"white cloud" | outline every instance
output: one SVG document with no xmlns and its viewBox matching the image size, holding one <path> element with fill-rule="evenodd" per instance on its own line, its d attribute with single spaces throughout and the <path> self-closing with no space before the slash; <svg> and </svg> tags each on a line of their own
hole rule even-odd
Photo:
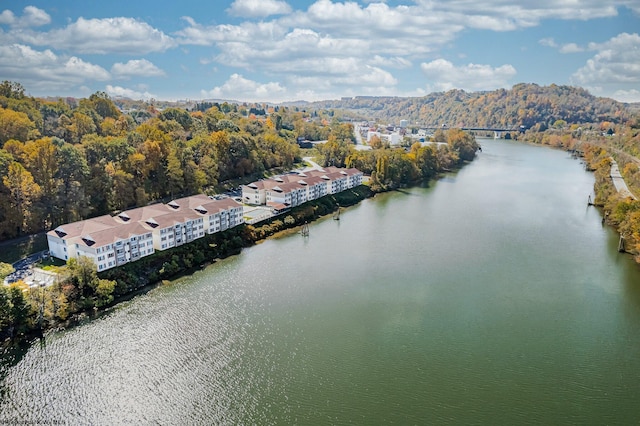
<svg viewBox="0 0 640 426">
<path fill-rule="evenodd" d="M 601 86 L 622 83 L 627 84 L 631 83 L 640 84 L 640 36 L 634 32 L 634 34 L 622 33 L 606 42 L 601 44 L 593 43 L 589 44 L 589 49 L 597 52 L 585 65 L 573 74 L 572 79 L 573 81 L 583 85 L 596 85 Z"/>
<path fill-rule="evenodd" d="M 415 53 L 425 53 L 452 40 L 456 34 L 464 29 L 456 17 L 425 7 L 400 5 L 395 7 L 382 3 L 372 3 L 364 7 L 355 2 L 335 3 L 329 0 L 318 0 L 309 7 L 306 13 L 293 14 L 280 20 L 281 23 L 293 28 L 309 28 L 322 33 L 330 34 L 337 39 L 354 39 L 367 40 L 374 52 L 379 54 L 408 55 Z"/>
<path fill-rule="evenodd" d="M 271 0 L 235 0 L 227 11 L 231 15 L 252 18 L 263 18 L 272 15 L 289 14 L 292 9 L 285 1 Z"/>
<path fill-rule="evenodd" d="M 38 51 L 28 46 L 17 44 L 0 46 L 0 55 L 3 59 L 0 63 L 0 75 L 7 79 L 19 81 L 30 90 L 46 90 L 49 94 L 54 90 L 64 90 L 79 86 L 87 81 L 104 81 L 110 78 L 110 73 L 98 65 L 92 64 L 74 56 L 68 57 L 58 56 L 50 50 Z"/>
<path fill-rule="evenodd" d="M 12 11 L 11 11 L 7 9 L 7 10 L 2 11 L 2 13 L 0 13 L 0 24 L 5 25 L 10 25 L 14 23 L 16 19 L 16 18 Z"/>
<path fill-rule="evenodd" d="M 435 2 L 431 0 L 417 0 L 424 10 L 444 12 L 465 17 L 467 27 L 479 28 L 497 31 L 511 30 L 535 26 L 545 19 L 584 20 L 617 16 L 617 8 L 631 2 L 623 0 L 572 0 L 523 0 L 519 1 L 507 0 L 480 0 L 451 0 L 440 2 Z"/>
<path fill-rule="evenodd" d="M 408 68 L 412 66 L 412 62 L 405 58 L 396 56 L 397 57 L 384 57 L 379 55 L 375 55 L 369 60 L 369 64 L 372 65 L 388 67 L 397 68 Z"/>
<path fill-rule="evenodd" d="M 24 8 L 22 17 L 16 17 L 13 12 L 7 9 L 0 13 L 0 24 L 9 25 L 15 27 L 35 27 L 45 25 L 51 23 L 51 17 L 43 10 L 33 6 L 28 6 Z"/>
<path fill-rule="evenodd" d="M 615 91 L 611 97 L 622 102 L 640 102 L 640 90 L 634 89 L 628 90 L 619 90 Z"/>
<path fill-rule="evenodd" d="M 141 59 L 137 60 L 130 60 L 126 63 L 116 63 L 112 66 L 111 71 L 115 76 L 127 78 L 126 77 L 140 76 L 143 77 L 151 77 L 164 76 L 165 72 L 149 61 L 145 59 Z"/>
<path fill-rule="evenodd" d="M 579 46 L 575 43 L 567 43 L 569 44 L 565 44 L 560 48 L 559 52 L 562 53 L 576 53 L 583 52 L 585 49 Z"/>
<path fill-rule="evenodd" d="M 157 98 L 156 96 L 146 91 L 142 92 L 131 89 L 118 86 L 107 85 L 105 89 L 106 93 L 113 97 L 118 97 L 129 98 L 135 100 L 147 100 L 153 98 Z"/>
<path fill-rule="evenodd" d="M 575 53 L 582 52 L 586 50 L 575 43 L 568 43 L 563 45 L 559 45 L 553 38 L 546 38 L 539 40 L 539 44 L 543 46 L 550 47 L 556 49 L 561 53 Z"/>
<path fill-rule="evenodd" d="M 110 79 L 110 74 L 103 68 L 97 65 L 92 64 L 74 56 L 72 56 L 65 62 L 64 67 L 65 73 L 72 76 L 87 76 L 89 79 L 102 81 Z"/>
<path fill-rule="evenodd" d="M 177 45 L 171 37 L 143 22 L 132 18 L 120 17 L 100 19 L 87 19 L 81 18 L 65 27 L 45 32 L 37 32 L 30 30 L 19 31 L 13 30 L 3 34 L 3 39 L 30 45 L 45 46 L 67 50 L 71 52 L 89 54 L 107 54 L 111 53 L 130 54 L 142 54 L 152 52 L 164 51 Z"/>
<path fill-rule="evenodd" d="M 319 42 L 308 51 L 308 55 L 320 54 L 327 56 L 326 48 L 336 49 L 336 45 L 351 49 L 349 55 L 364 56 L 371 53 L 390 56 L 405 56 L 418 53 L 423 54 L 452 40 L 455 34 L 463 30 L 463 26 L 446 19 L 442 14 L 425 14 L 417 7 L 401 6 L 393 8 L 381 3 L 370 4 L 365 8 L 353 2 L 343 3 L 336 3 L 326 0 L 320 0 L 310 6 L 307 12 L 300 11 L 266 22 L 244 22 L 238 25 L 225 25 L 205 26 L 197 23 L 190 17 L 183 17 L 188 26 L 175 34 L 182 44 L 213 45 L 229 56 L 235 56 L 238 45 L 247 50 L 263 51 L 266 56 L 272 50 L 285 51 L 282 43 L 292 47 L 295 40 L 310 43 L 314 38 Z M 334 45 L 325 45 L 330 42 Z"/>
<path fill-rule="evenodd" d="M 48 24 L 51 22 L 51 18 L 45 11 L 33 6 L 28 6 L 24 8 L 24 13 L 22 17 L 18 21 L 20 26 L 40 26 Z"/>
<path fill-rule="evenodd" d="M 421 64 L 421 68 L 423 72 L 429 80 L 428 86 L 429 90 L 441 91 L 445 91 L 456 88 L 470 91 L 494 89 L 509 86 L 509 82 L 517 73 L 514 67 L 510 65 L 505 65 L 495 68 L 488 65 L 470 64 L 458 67 L 446 60 L 442 59 L 438 59 L 431 62 Z"/>
<path fill-rule="evenodd" d="M 212 45 L 217 43 L 230 42 L 248 43 L 259 42 L 277 41 L 287 34 L 287 28 L 274 21 L 253 23 L 245 22 L 239 25 L 231 25 L 227 24 L 212 26 L 204 26 L 195 22 L 190 16 L 181 18 L 188 23 L 187 27 L 175 33 L 178 39 L 181 44 L 205 45 Z"/>
<path fill-rule="evenodd" d="M 555 48 L 559 47 L 558 46 L 558 45 L 553 38 L 549 37 L 550 38 L 544 38 L 540 40 L 539 41 L 538 43 L 543 46 Z"/>
<path fill-rule="evenodd" d="M 640 36 L 636 33 L 632 34 L 622 33 L 603 43 L 590 43 L 588 49 L 596 52 L 594 56 L 587 60 L 586 64 L 575 72 L 571 77 L 571 83 L 583 86 L 589 90 L 595 95 L 610 97 L 625 102 L 631 102 L 640 101 L 636 87 L 640 86 Z"/>
<path fill-rule="evenodd" d="M 259 101 L 278 100 L 285 99 L 281 96 L 286 93 L 286 88 L 282 86 L 278 82 L 261 83 L 251 80 L 245 78 L 241 75 L 236 73 L 232 75 L 224 84 L 209 91 L 201 91 L 202 96 L 206 98 L 231 99 L 238 100 Z"/>
<path fill-rule="evenodd" d="M 70 61 L 73 57 L 81 62 L 72 66 L 97 66 L 77 58 L 85 54 L 125 54 L 134 56 L 111 59 L 110 73 L 99 67 L 107 75 L 123 79 L 138 76 L 151 77 L 165 75 L 164 71 L 148 60 L 131 58 L 152 57 L 147 53 L 164 51 L 179 46 L 197 45 L 209 47 L 190 49 L 191 55 L 178 65 L 195 76 L 196 68 L 218 69 L 233 74 L 226 82 L 218 81 L 206 87 L 223 92 L 237 91 L 248 96 L 269 91 L 282 98 L 292 99 L 304 94 L 336 97 L 363 94 L 398 94 L 399 87 L 418 86 L 407 79 L 422 61 L 422 70 L 430 79 L 423 89 L 414 89 L 415 94 L 430 88 L 437 90 L 458 87 L 470 90 L 484 90 L 505 86 L 517 74 L 512 65 L 493 66 L 472 64 L 457 66 L 447 61 L 432 59 L 446 55 L 437 53 L 450 48 L 462 32 L 473 34 L 470 30 L 507 31 L 535 26 L 548 19 L 581 20 L 615 16 L 624 5 L 640 13 L 639 0 L 414 0 L 396 1 L 374 0 L 315 0 L 304 3 L 285 0 L 232 0 L 226 12 L 238 18 L 221 25 L 212 25 L 204 12 L 195 18 L 183 17 L 183 29 L 170 34 L 140 19 L 124 17 L 98 19 L 78 18 L 44 31 L 35 27 L 51 23 L 51 17 L 43 10 L 29 5 L 23 12 L 16 8 L 0 12 L 0 45 L 30 45 L 34 49 L 51 49 L 57 63 Z M 602 46 L 566 43 L 560 34 L 549 33 L 557 38 L 545 38 L 538 42 L 563 54 L 593 50 L 595 57 L 572 77 L 576 82 L 582 79 L 592 87 L 601 87 L 602 74 L 612 71 Z M 449 59 L 465 57 L 465 52 L 456 50 L 445 56 Z M 129 89 L 114 86 L 113 90 L 131 90 L 141 95 L 147 91 L 137 87 Z M 224 22 L 223 8 L 218 7 L 217 21 Z M 10 68 L 0 62 L 0 75 L 5 76 L 2 70 Z M 635 70 L 631 68 L 622 72 L 625 77 Z M 456 59 L 456 63 L 463 64 L 470 60 Z M 614 90 L 628 90 L 621 86 Z"/>
</svg>

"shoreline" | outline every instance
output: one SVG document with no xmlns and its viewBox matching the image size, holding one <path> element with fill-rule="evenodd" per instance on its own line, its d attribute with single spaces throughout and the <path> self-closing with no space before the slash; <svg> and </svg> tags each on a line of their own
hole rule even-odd
<svg viewBox="0 0 640 426">
<path fill-rule="evenodd" d="M 284 233 L 292 232 L 306 223 L 313 222 L 329 216 L 339 208 L 347 208 L 358 204 L 362 201 L 377 195 L 367 185 L 361 185 L 338 194 L 332 194 L 296 207 L 279 216 L 275 216 L 258 225 L 245 224 L 219 233 L 208 235 L 189 244 L 156 253 L 143 260 L 99 273 L 98 278 L 116 281 L 116 293 L 113 300 L 106 305 L 71 313 L 64 321 L 46 320 L 42 330 L 36 325 L 23 333 L 5 338 L 0 345 L 5 350 L 9 350 L 13 347 L 17 348 L 24 344 L 28 346 L 38 340 L 45 339 L 48 333 L 69 329 L 96 318 L 112 309 L 118 305 L 167 283 L 189 275 L 213 265 L 219 260 L 243 253 L 242 249 L 256 245 L 270 238 L 276 238 Z M 167 262 L 181 262 L 175 270 L 165 269 Z M 190 258 L 198 258 L 198 254 L 203 255 L 199 262 L 186 262 Z M 293 223 L 284 219 L 289 217 L 295 218 Z"/>
<path fill-rule="evenodd" d="M 126 264 L 120 267 L 97 273 L 98 279 L 115 282 L 112 300 L 100 306 L 93 304 L 87 308 L 71 311 L 64 320 L 57 319 L 54 314 L 46 315 L 42 329 L 38 327 L 32 313 L 27 329 L 13 335 L 5 336 L 0 346 L 5 349 L 25 342 L 32 343 L 37 339 L 45 338 L 48 333 L 72 328 L 99 316 L 120 304 L 156 288 L 166 282 L 175 280 L 203 269 L 219 260 L 242 253 L 242 249 L 256 245 L 270 238 L 277 238 L 302 226 L 333 214 L 339 208 L 347 208 L 358 204 L 365 199 L 374 197 L 379 193 L 397 191 L 403 188 L 433 182 L 450 173 L 456 173 L 470 161 L 465 161 L 446 174 L 439 174 L 427 181 L 421 180 L 396 188 L 375 191 L 363 184 L 340 193 L 328 195 L 296 207 L 282 214 L 255 225 L 245 224 L 219 233 L 207 235 L 186 245 L 159 252 L 133 263 Z M 48 300 L 52 300 L 56 296 L 50 286 Z M 60 288 L 54 289 L 60 294 Z"/>
</svg>

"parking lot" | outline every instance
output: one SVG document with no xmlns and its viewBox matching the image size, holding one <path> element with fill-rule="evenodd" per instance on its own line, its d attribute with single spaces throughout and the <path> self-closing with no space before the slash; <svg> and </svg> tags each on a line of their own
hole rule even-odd
<svg viewBox="0 0 640 426">
<path fill-rule="evenodd" d="M 34 266 L 41 260 L 48 258 L 49 254 L 48 249 L 31 255 L 12 264 L 15 271 L 5 278 L 5 284 L 10 284 L 17 281 L 22 280 L 33 285 L 37 285 L 38 278 L 42 279 L 43 278 L 50 284 L 46 278 L 48 277 L 42 277 L 34 275 Z"/>
</svg>

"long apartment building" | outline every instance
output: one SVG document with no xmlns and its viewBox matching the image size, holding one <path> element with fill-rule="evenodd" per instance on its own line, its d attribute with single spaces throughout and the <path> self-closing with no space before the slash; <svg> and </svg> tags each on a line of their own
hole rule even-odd
<svg viewBox="0 0 640 426">
<path fill-rule="evenodd" d="M 242 198 L 245 203 L 256 205 L 267 205 L 278 209 L 295 207 L 305 202 L 319 198 L 328 194 L 334 194 L 362 184 L 363 173 L 355 168 L 348 169 L 333 167 L 327 167 L 320 170 L 312 170 L 278 176 L 251 183 L 242 187 Z"/>
<path fill-rule="evenodd" d="M 47 234 L 50 255 L 65 261 L 82 256 L 90 257 L 97 266 L 99 272 L 134 261 L 159 251 L 186 244 L 205 235 L 223 231 L 243 223 L 243 206 L 230 198 L 212 199 L 205 195 L 201 194 L 174 200 L 166 204 L 156 204 L 125 211 L 115 216 L 107 215 L 59 226 Z"/>
</svg>

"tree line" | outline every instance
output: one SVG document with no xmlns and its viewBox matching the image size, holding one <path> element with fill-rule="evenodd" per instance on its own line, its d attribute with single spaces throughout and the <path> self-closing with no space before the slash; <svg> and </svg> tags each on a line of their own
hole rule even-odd
<svg viewBox="0 0 640 426">
<path fill-rule="evenodd" d="M 52 101 L 25 96 L 23 86 L 5 80 L 0 87 L 0 241 L 49 229 L 56 225 L 147 204 L 151 202 L 206 191 L 222 182 L 251 175 L 261 177 L 268 169 L 289 168 L 300 159 L 300 149 L 296 142 L 298 137 L 309 139 L 328 138 L 332 132 L 344 133 L 343 125 L 336 121 L 312 120 L 309 113 L 281 107 L 267 111 L 267 115 L 261 117 L 225 104 L 189 111 L 176 107 L 158 108 L 148 103 L 145 109 L 122 113 L 108 95 L 98 92 L 85 99 L 63 98 Z"/>
<path fill-rule="evenodd" d="M 561 120 L 569 124 L 596 123 L 608 121 L 618 124 L 627 120 L 631 116 L 627 106 L 612 99 L 595 97 L 583 88 L 559 85 L 542 86 L 522 83 L 514 86 L 510 89 L 500 89 L 484 92 L 467 92 L 457 89 L 444 92 L 432 93 L 423 97 L 359 97 L 330 101 L 320 101 L 309 104 L 309 108 L 333 108 L 348 111 L 353 118 L 365 118 L 372 117 L 378 120 L 397 124 L 401 119 L 406 119 L 414 126 L 425 125 L 438 126 L 445 124 L 450 127 L 518 128 L 520 125 L 540 131 L 551 128 L 556 121 Z"/>
<path fill-rule="evenodd" d="M 450 129 L 445 131 L 439 130 L 434 134 L 433 143 L 424 144 L 417 142 L 410 146 L 408 150 L 402 147 L 392 147 L 385 145 L 377 149 L 367 150 L 356 150 L 352 142 L 352 132 L 349 136 L 336 132 L 331 135 L 327 143 L 317 146 L 320 153 L 320 161 L 325 165 L 334 165 L 340 167 L 356 168 L 366 174 L 371 176 L 370 185 L 373 191 L 385 191 L 414 183 L 421 180 L 429 180 L 443 172 L 450 171 L 473 159 L 478 151 L 479 146 L 474 136 L 459 129 Z"/>
</svg>

